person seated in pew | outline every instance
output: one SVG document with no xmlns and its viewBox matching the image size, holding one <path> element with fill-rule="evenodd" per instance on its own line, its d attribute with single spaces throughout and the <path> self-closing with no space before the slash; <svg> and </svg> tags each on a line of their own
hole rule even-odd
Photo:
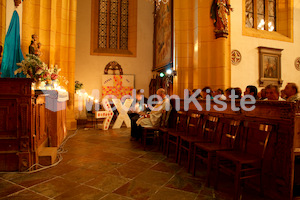
<svg viewBox="0 0 300 200">
<path fill-rule="evenodd" d="M 257 96 L 258 100 L 262 100 L 266 99 L 266 94 L 265 89 L 261 89 L 261 91 L 257 93 Z"/>
<path fill-rule="evenodd" d="M 247 95 L 252 95 L 256 100 L 257 98 L 257 90 L 256 86 L 250 85 L 248 85 L 245 90 L 244 95 L 244 96 Z"/>
<path fill-rule="evenodd" d="M 225 90 L 225 94 L 226 100 L 231 100 L 231 96 L 233 93 L 234 90 L 234 93 L 236 96 L 235 100 L 236 99 L 238 100 L 242 98 L 242 90 L 240 88 L 236 87 L 237 88 L 228 88 Z"/>
<path fill-rule="evenodd" d="M 214 98 L 212 96 L 212 89 L 209 87 L 208 86 L 204 87 L 201 91 L 201 95 L 203 99 L 209 98 L 210 99 Z"/>
<path fill-rule="evenodd" d="M 131 120 L 131 127 L 133 127 L 131 130 L 131 140 L 135 140 L 135 138 L 137 138 L 135 129 L 136 123 L 136 122 L 140 117 L 141 115 L 145 115 L 146 113 L 146 112 L 150 111 L 148 108 L 147 103 L 148 99 L 144 97 L 143 92 L 144 91 L 140 89 L 136 91 L 135 101 L 133 102 L 136 102 L 131 108 L 128 113 L 129 117 Z"/>
<path fill-rule="evenodd" d="M 225 96 L 226 100 L 230 100 L 231 98 L 230 99 L 231 92 L 233 88 L 227 88 L 225 91 Z"/>
<path fill-rule="evenodd" d="M 241 88 L 237 87 L 232 89 L 236 90 L 235 91 L 235 95 L 239 96 L 235 99 L 241 99 L 242 97 L 242 92 Z"/>
<path fill-rule="evenodd" d="M 226 100 L 226 98 L 224 94 L 224 91 L 220 88 L 215 91 L 213 91 L 212 95 L 215 100 L 217 97 L 219 97 L 218 100 Z M 217 96 L 218 95 L 220 96 Z"/>
<path fill-rule="evenodd" d="M 286 94 L 286 98 L 288 102 L 295 102 L 300 100 L 300 96 L 298 92 L 298 88 L 296 84 L 294 83 L 288 83 L 285 88 L 284 91 L 285 96 Z"/>
<path fill-rule="evenodd" d="M 268 87 L 267 85 L 265 89 L 266 91 L 266 99 L 264 100 L 270 100 L 285 101 L 284 99 L 280 97 L 279 93 L 279 89 L 278 86 L 274 85 L 268 85 Z"/>
<path fill-rule="evenodd" d="M 170 108 L 170 102 L 168 98 L 166 98 L 166 93 L 164 89 L 162 88 L 161 88 L 157 90 L 157 95 L 161 97 L 161 100 L 158 104 L 154 106 L 150 113 L 145 115 L 141 116 L 131 128 L 132 135 L 132 139 L 130 140 L 137 140 L 141 137 L 142 133 L 142 128 L 145 127 L 158 127 L 160 123 L 160 118 L 161 120 L 162 113 Z"/>
<path fill-rule="evenodd" d="M 287 95 L 286 95 L 284 90 L 281 90 L 280 93 L 280 97 L 286 100 L 287 99 Z"/>
<path fill-rule="evenodd" d="M 202 98 L 201 94 L 200 94 L 196 96 L 197 101 L 198 100 L 202 99 Z M 192 95 L 193 94 L 199 89 L 193 89 L 192 91 Z"/>
<path fill-rule="evenodd" d="M 135 98 L 133 102 L 134 105 L 132 105 L 128 113 L 129 117 L 131 118 L 137 115 L 144 115 L 147 111 L 151 111 L 148 108 L 147 103 L 148 99 L 143 95 L 144 90 L 138 89 L 137 91 L 136 89 L 136 94 Z"/>
</svg>

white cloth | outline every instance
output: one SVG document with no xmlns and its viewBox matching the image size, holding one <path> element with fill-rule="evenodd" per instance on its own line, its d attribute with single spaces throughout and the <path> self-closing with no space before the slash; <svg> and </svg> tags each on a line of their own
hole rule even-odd
<svg viewBox="0 0 300 200">
<path fill-rule="evenodd" d="M 221 94 L 219 98 L 217 99 L 220 100 L 226 100 L 226 96 L 222 94 Z M 214 100 L 218 98 L 214 97 Z"/>
<path fill-rule="evenodd" d="M 61 102 L 68 101 L 69 99 L 69 93 L 67 91 L 59 90 L 58 91 L 58 100 L 56 101 Z"/>
<path fill-rule="evenodd" d="M 160 124 L 160 122 L 163 111 L 170 107 L 170 102 L 168 98 L 164 98 L 164 100 L 160 103 L 158 103 L 150 113 L 150 118 L 145 118 L 143 117 L 137 120 L 137 125 L 139 125 L 143 127 L 158 127 Z"/>
<path fill-rule="evenodd" d="M 300 94 L 298 93 L 292 96 L 287 99 L 288 102 L 295 102 L 300 100 Z"/>
</svg>

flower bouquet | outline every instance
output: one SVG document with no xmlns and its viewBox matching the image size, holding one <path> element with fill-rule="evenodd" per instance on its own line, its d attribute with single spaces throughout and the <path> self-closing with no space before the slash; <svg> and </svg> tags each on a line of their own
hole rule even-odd
<svg viewBox="0 0 300 200">
<path fill-rule="evenodd" d="M 61 71 L 60 67 L 59 69 L 57 65 L 54 66 L 54 68 L 52 64 L 49 70 L 49 71 L 51 75 L 51 80 L 53 81 L 58 79 L 59 77 L 59 72 Z"/>
<path fill-rule="evenodd" d="M 24 76 L 25 74 L 27 78 L 29 78 L 33 79 L 36 84 L 36 85 L 40 85 L 40 83 L 44 81 L 48 87 L 51 87 L 51 82 L 56 83 L 56 85 L 59 85 L 59 79 L 61 79 L 65 84 L 69 84 L 66 78 L 62 76 L 58 75 L 61 70 L 56 64 L 53 68 L 53 65 L 49 68 L 45 63 L 40 60 L 40 58 L 32 54 L 27 54 L 25 59 L 21 63 L 17 63 L 17 65 L 21 67 L 14 71 L 14 75 L 15 74 L 23 72 Z"/>
<path fill-rule="evenodd" d="M 34 79 L 35 82 L 40 81 L 44 81 L 50 78 L 51 76 L 49 72 L 48 67 L 45 63 L 41 61 L 39 57 L 36 56 L 31 54 L 27 54 L 25 60 L 24 59 L 21 63 L 17 63 L 17 65 L 21 67 L 14 71 L 14 73 L 15 75 L 22 72 L 27 78 L 31 78 Z"/>
</svg>

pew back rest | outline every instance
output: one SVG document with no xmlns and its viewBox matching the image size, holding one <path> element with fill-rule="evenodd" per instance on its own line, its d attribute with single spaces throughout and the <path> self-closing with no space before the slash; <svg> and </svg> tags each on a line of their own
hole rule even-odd
<svg viewBox="0 0 300 200">
<path fill-rule="evenodd" d="M 216 132 L 218 127 L 219 121 L 219 117 L 210 115 L 204 115 L 203 119 L 203 123 L 201 131 L 201 136 L 206 139 L 211 141 L 211 142 L 215 141 L 216 137 Z"/>
<path fill-rule="evenodd" d="M 200 122 L 202 117 L 202 115 L 197 113 L 191 113 L 188 115 L 187 124 L 187 135 L 198 135 L 199 131 L 198 131 L 200 126 Z"/>
<path fill-rule="evenodd" d="M 241 122 L 240 120 L 231 119 L 229 118 L 224 117 L 220 119 L 220 123 L 221 128 L 218 135 L 220 136 L 217 138 L 217 142 L 220 144 L 228 146 L 230 148 L 234 148 L 237 136 L 240 130 Z"/>
<path fill-rule="evenodd" d="M 263 159 L 268 143 L 270 136 L 271 132 L 275 130 L 274 126 L 276 125 L 267 124 L 259 122 L 248 121 L 244 121 L 243 126 L 244 127 L 241 138 L 242 142 L 240 146 L 244 152 L 246 152 L 250 154 L 255 155 Z"/>
<path fill-rule="evenodd" d="M 186 130 L 187 126 L 187 112 L 183 111 L 177 111 L 176 118 L 175 129 L 176 127 L 176 132 L 184 132 Z"/>
</svg>

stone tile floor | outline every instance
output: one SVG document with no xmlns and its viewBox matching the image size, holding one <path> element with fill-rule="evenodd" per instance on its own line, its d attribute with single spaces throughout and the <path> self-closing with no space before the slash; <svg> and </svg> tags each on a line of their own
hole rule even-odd
<svg viewBox="0 0 300 200">
<path fill-rule="evenodd" d="M 123 200 L 128 200 L 132 199 L 143 200 L 149 199 L 154 200 L 189 200 L 212 199 L 232 199 L 233 188 L 233 184 L 232 180 L 225 176 L 220 176 L 219 187 L 217 191 L 212 188 L 205 187 L 205 167 L 198 169 L 195 177 L 190 174 L 184 166 L 180 166 L 157 150 L 155 144 L 149 144 L 146 152 L 138 141 L 129 141 L 130 137 L 130 129 L 124 128 L 120 129 L 106 131 L 94 129 L 79 129 L 78 131 L 69 133 L 70 137 L 65 144 L 63 148 L 65 152 L 61 154 L 63 159 L 59 164 L 50 168 L 34 173 L 0 173 L 0 199 L 38 200 L 49 199 L 80 199 Z M 244 189 L 243 194 L 243 199 L 263 199 L 254 191 L 248 189 Z"/>
</svg>

